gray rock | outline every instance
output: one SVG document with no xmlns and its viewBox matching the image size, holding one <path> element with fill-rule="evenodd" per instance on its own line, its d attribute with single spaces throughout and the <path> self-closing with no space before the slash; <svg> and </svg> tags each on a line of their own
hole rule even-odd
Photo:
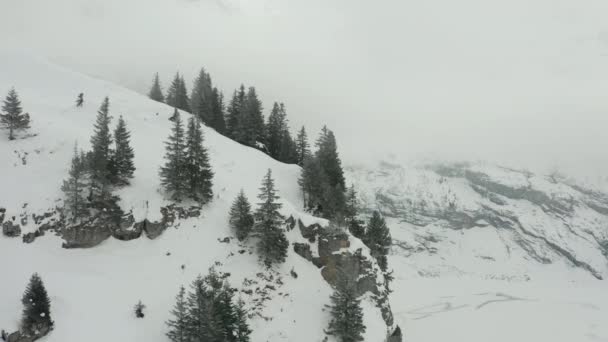
<svg viewBox="0 0 608 342">
<path fill-rule="evenodd" d="M 3 235 L 4 235 L 8 237 L 17 237 L 21 235 L 21 229 L 19 224 L 11 221 L 7 221 L 2 224 L 2 229 Z"/>
<path fill-rule="evenodd" d="M 313 261 L 313 257 L 311 249 L 309 244 L 305 243 L 295 243 L 293 244 L 294 252 L 295 252 L 299 255 L 307 260 L 312 262 Z"/>
<path fill-rule="evenodd" d="M 316 241 L 316 238 L 319 233 L 323 228 L 319 225 L 318 224 L 314 224 L 309 226 L 305 226 L 300 219 L 299 221 L 298 219 L 298 225 L 302 236 L 310 241 L 311 243 Z"/>
<path fill-rule="evenodd" d="M 136 227 L 140 226 L 143 230 L 148 238 L 150 239 L 154 239 L 161 235 L 164 231 L 166 229 L 166 225 L 161 222 L 151 222 L 146 219 L 144 221 L 136 223 L 135 226 Z"/>
<path fill-rule="evenodd" d="M 62 232 L 62 236 L 65 241 L 62 246 L 65 248 L 88 248 L 96 246 L 107 239 L 112 235 L 113 227 L 103 222 L 99 222 L 98 220 L 93 220 L 79 225 L 66 228 Z"/>
</svg>

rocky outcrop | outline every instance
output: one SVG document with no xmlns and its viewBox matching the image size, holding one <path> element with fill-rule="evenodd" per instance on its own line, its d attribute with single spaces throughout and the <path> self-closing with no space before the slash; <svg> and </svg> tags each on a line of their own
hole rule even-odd
<svg viewBox="0 0 608 342">
<path fill-rule="evenodd" d="M 373 262 L 363 255 L 362 249 L 350 250 L 350 236 L 342 230 L 334 228 L 324 228 L 318 225 L 305 226 L 300 220 L 298 223 L 302 236 L 310 240 L 317 240 L 318 257 L 314 257 L 309 244 L 305 243 L 294 243 L 294 251 L 299 255 L 308 260 L 321 269 L 321 274 L 325 281 L 334 287 L 337 283 L 339 272 L 344 272 L 352 276 L 357 295 L 360 296 L 368 292 L 373 294 L 384 320 L 390 328 L 393 324 L 393 317 L 388 298 L 388 292 L 384 283 L 378 283 L 379 269 L 374 268 Z"/>
<path fill-rule="evenodd" d="M 21 229 L 19 224 L 10 220 L 5 222 L 2 225 L 2 232 L 4 236 L 9 237 L 17 237 L 21 235 Z"/>
<path fill-rule="evenodd" d="M 123 241 L 128 241 L 133 240 L 139 238 L 142 234 L 142 230 L 141 226 L 134 225 L 135 220 L 131 212 L 129 214 L 122 216 L 119 226 L 112 231 L 112 236 L 117 239 Z"/>
</svg>

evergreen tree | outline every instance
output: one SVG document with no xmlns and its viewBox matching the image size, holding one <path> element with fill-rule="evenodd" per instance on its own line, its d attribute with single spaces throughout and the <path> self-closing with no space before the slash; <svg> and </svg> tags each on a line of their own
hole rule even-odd
<svg viewBox="0 0 608 342">
<path fill-rule="evenodd" d="M 330 311 L 332 318 L 329 324 L 327 333 L 336 336 L 342 342 L 356 342 L 364 340 L 362 336 L 366 329 L 363 323 L 363 311 L 361 307 L 360 302 L 356 294 L 356 280 L 352 277 L 357 273 L 352 272 L 348 272 L 342 269 L 338 269 L 338 277 L 335 290 L 331 297 Z"/>
<path fill-rule="evenodd" d="M 89 162 L 92 177 L 91 188 L 93 199 L 98 200 L 105 198 L 109 196 L 110 164 L 111 152 L 110 146 L 112 142 L 112 139 L 109 126 L 111 118 L 109 115 L 109 99 L 107 96 L 102 103 L 98 112 L 91 141 L 92 149 Z"/>
<path fill-rule="evenodd" d="M 382 271 L 387 271 L 387 257 L 392 241 L 389 229 L 384 219 L 378 211 L 374 211 L 369 221 L 365 236 L 364 241 L 369 248 L 372 256 L 376 258 Z"/>
<path fill-rule="evenodd" d="M 297 147 L 295 142 L 292 138 L 290 132 L 286 127 L 282 135 L 281 145 L 278 160 L 284 163 L 293 164 L 297 164 Z"/>
<path fill-rule="evenodd" d="M 166 322 L 169 328 L 169 330 L 166 335 L 173 342 L 189 342 L 190 338 L 188 334 L 188 314 L 185 297 L 185 288 L 182 286 L 176 298 L 176 303 L 173 310 L 171 312 L 172 317 L 174 318 Z"/>
<path fill-rule="evenodd" d="M 222 287 L 215 290 L 217 294 L 215 300 L 217 309 L 216 314 L 221 327 L 221 341 L 235 341 L 235 333 L 237 321 L 235 309 L 233 301 L 233 292 L 228 283 L 223 281 Z"/>
<path fill-rule="evenodd" d="M 13 87 L 8 93 L 4 101 L 3 100 L 2 112 L 0 112 L 0 123 L 4 128 L 9 130 L 9 140 L 15 140 L 15 131 L 30 129 L 30 118 L 28 113 L 23 113 L 20 100 L 17 93 Z"/>
<path fill-rule="evenodd" d="M 243 120 L 244 118 L 246 94 L 244 85 L 241 85 L 239 89 L 234 91 L 233 95 L 228 107 L 227 112 L 226 122 L 227 130 L 227 135 L 232 139 L 241 143 L 244 143 L 245 137 L 243 125 L 245 124 Z"/>
<path fill-rule="evenodd" d="M 151 99 L 158 102 L 164 102 L 165 99 L 162 90 L 160 82 L 158 73 L 156 73 L 154 77 L 153 84 L 150 90 L 148 95 L 150 99 Z"/>
<path fill-rule="evenodd" d="M 262 104 L 257 95 L 255 87 L 250 87 L 247 92 L 244 109 L 241 113 L 242 127 L 244 136 L 243 141 L 246 145 L 255 147 L 257 142 L 264 142 L 265 138 L 265 128 L 264 117 L 262 111 L 263 109 Z"/>
<path fill-rule="evenodd" d="M 305 159 L 300 178 L 298 181 L 302 190 L 305 209 L 312 211 L 323 211 L 322 208 L 324 202 L 325 190 L 328 186 L 326 177 L 317 158 L 313 156 L 310 156 Z"/>
<path fill-rule="evenodd" d="M 356 190 L 353 183 L 346 194 L 345 220 L 349 230 L 352 235 L 360 239 L 363 239 L 365 233 L 365 229 L 362 223 L 358 218 L 357 215 L 359 208 L 359 203 Z"/>
<path fill-rule="evenodd" d="M 129 179 L 133 178 L 133 173 L 135 169 L 133 161 L 134 157 L 134 152 L 130 144 L 130 133 L 127 129 L 125 122 L 121 114 L 119 118 L 117 126 L 114 132 L 115 150 L 113 156 L 113 181 L 119 185 L 125 185 L 129 184 Z"/>
<path fill-rule="evenodd" d="M 161 182 L 165 190 L 171 194 L 172 199 L 177 200 L 181 200 L 185 194 L 186 180 L 185 172 L 186 164 L 186 145 L 183 126 L 180 114 L 176 112 L 172 133 L 169 137 L 166 143 L 166 152 L 165 157 L 166 161 L 164 165 L 160 170 Z"/>
<path fill-rule="evenodd" d="M 203 204 L 207 203 L 213 198 L 212 185 L 213 172 L 210 167 L 207 149 L 203 145 L 203 136 L 200 124 L 196 118 L 192 116 L 189 120 L 186 140 L 185 163 L 184 175 L 186 183 L 185 186 L 187 194 L 189 197 Z"/>
<path fill-rule="evenodd" d="M 279 160 L 281 149 L 281 145 L 283 142 L 283 135 L 287 128 L 286 115 L 283 105 L 275 102 L 268 118 L 268 122 L 266 128 L 266 148 L 270 156 L 275 159 Z"/>
<path fill-rule="evenodd" d="M 296 146 L 297 164 L 303 167 L 305 159 L 310 155 L 310 149 L 309 145 L 306 131 L 303 125 L 301 129 L 298 133 L 296 140 Z"/>
<path fill-rule="evenodd" d="M 235 336 L 234 342 L 249 342 L 250 338 L 249 336 L 252 331 L 249 327 L 247 320 L 247 312 L 244 306 L 245 305 L 243 301 L 239 299 L 235 308 L 235 318 L 236 322 L 234 332 L 234 338 Z"/>
<path fill-rule="evenodd" d="M 254 228 L 260 239 L 258 246 L 261 256 L 265 264 L 269 266 L 276 262 L 284 262 L 289 244 L 282 228 L 283 216 L 278 212 L 282 205 L 275 202 L 279 197 L 277 195 L 270 168 L 263 180 L 258 197 L 261 201 L 255 215 L 256 222 Z"/>
<path fill-rule="evenodd" d="M 23 314 L 21 324 L 21 331 L 25 333 L 28 336 L 35 336 L 44 330 L 53 328 L 54 323 L 51 318 L 50 313 L 50 300 L 44 285 L 41 279 L 37 273 L 33 274 L 22 298 L 23 310 Z"/>
<path fill-rule="evenodd" d="M 335 137 L 332 131 L 328 129 L 324 126 L 317 142 L 318 149 L 316 153 L 322 168 L 328 179 L 328 184 L 333 187 L 340 185 L 344 190 L 345 186 L 345 181 L 340 159 L 337 150 L 337 145 Z"/>
<path fill-rule="evenodd" d="M 69 178 L 63 181 L 62 190 L 66 196 L 65 205 L 69 212 L 69 217 L 72 222 L 77 222 L 79 218 L 85 216 L 86 212 L 86 195 L 84 191 L 87 185 L 86 178 L 86 167 L 83 153 L 79 153 L 75 144 L 74 150 L 74 154 L 72 158 L 71 165 L 69 172 Z"/>
<path fill-rule="evenodd" d="M 218 305 L 218 298 L 221 289 L 222 283 L 217 274 L 212 269 L 208 275 L 203 278 L 199 276 L 193 283 L 191 287 L 192 291 L 188 296 L 187 307 L 188 308 L 187 333 L 191 341 L 196 342 L 220 342 L 226 340 L 225 331 L 222 322 Z"/>
<path fill-rule="evenodd" d="M 210 75 L 202 68 L 194 83 L 191 96 L 191 105 L 192 113 L 196 115 L 207 125 L 211 125 L 211 122 L 213 114 L 213 89 Z"/>
<path fill-rule="evenodd" d="M 178 72 L 175 76 L 167 92 L 166 99 L 166 103 L 171 106 L 175 108 L 180 109 L 187 112 L 190 112 L 190 108 L 188 95 L 184 79 Z"/>
<path fill-rule="evenodd" d="M 217 88 L 213 88 L 212 96 L 211 111 L 211 118 L 209 124 L 214 129 L 221 134 L 226 134 L 226 125 L 224 115 L 224 104 L 223 95 Z"/>
<path fill-rule="evenodd" d="M 229 222 L 232 229 L 235 230 L 237 238 L 241 241 L 245 240 L 247 238 L 253 227 L 254 222 L 254 218 L 251 212 L 251 206 L 243 190 L 241 190 L 239 194 L 233 203 L 230 210 L 230 218 Z"/>
</svg>

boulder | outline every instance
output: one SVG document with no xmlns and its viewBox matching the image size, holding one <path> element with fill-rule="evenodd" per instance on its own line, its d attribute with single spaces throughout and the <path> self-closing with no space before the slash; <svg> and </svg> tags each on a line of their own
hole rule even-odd
<svg viewBox="0 0 608 342">
<path fill-rule="evenodd" d="M 305 243 L 295 243 L 293 244 L 294 252 L 295 252 L 299 255 L 307 260 L 312 262 L 313 261 L 313 257 L 311 249 L 309 244 Z"/>
<path fill-rule="evenodd" d="M 142 235 L 143 227 L 140 225 L 134 224 L 135 220 L 132 214 L 130 213 L 121 217 L 120 222 L 118 228 L 113 230 L 112 235 L 115 238 L 122 241 L 128 241 L 133 240 L 138 238 Z"/>
<path fill-rule="evenodd" d="M 96 246 L 107 239 L 112 235 L 113 227 L 97 220 L 92 220 L 92 221 L 66 228 L 62 232 L 62 236 L 65 241 L 62 246 L 64 248 L 88 248 Z"/>
<path fill-rule="evenodd" d="M 134 225 L 135 228 L 141 229 L 145 232 L 146 236 L 150 239 L 154 239 L 161 235 L 167 227 L 161 222 L 151 222 L 145 218 L 144 221 L 139 222 Z"/>
<path fill-rule="evenodd" d="M 319 233 L 323 228 L 318 224 L 313 224 L 309 226 L 305 226 L 301 220 L 298 220 L 298 225 L 300 229 L 301 234 L 304 238 L 308 239 L 311 243 L 316 241 L 316 238 Z"/>
<path fill-rule="evenodd" d="M 2 225 L 2 229 L 3 235 L 7 236 L 8 237 L 17 237 L 21 235 L 21 229 L 19 224 L 9 220 L 9 221 L 4 222 Z"/>
<path fill-rule="evenodd" d="M 24 243 L 32 243 L 36 238 L 44 235 L 44 231 L 43 231 L 39 229 L 34 232 L 31 232 L 23 235 L 22 239 Z"/>
</svg>

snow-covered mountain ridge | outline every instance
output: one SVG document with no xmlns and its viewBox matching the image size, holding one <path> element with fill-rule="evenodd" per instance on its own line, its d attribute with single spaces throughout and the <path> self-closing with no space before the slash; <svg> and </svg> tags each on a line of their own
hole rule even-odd
<svg viewBox="0 0 608 342">
<path fill-rule="evenodd" d="M 446 273 L 480 273 L 488 277 L 512 277 L 524 279 L 536 276 L 532 270 L 541 265 L 552 264 L 567 265 L 584 271 L 598 279 L 608 277 L 608 195 L 578 185 L 573 181 L 557 175 L 536 175 L 529 172 L 480 163 L 406 165 L 382 162 L 375 168 L 350 167 L 347 173 L 359 190 L 363 205 L 368 210 L 379 209 L 391 219 L 394 242 L 393 253 L 415 257 L 422 255 L 446 259 L 438 264 L 419 263 L 420 272 L 435 276 Z"/>
<path fill-rule="evenodd" d="M 46 226 L 43 236 L 24 244 L 21 237 L 0 236 L 0 328 L 16 331 L 21 312 L 20 298 L 31 274 L 37 271 L 44 280 L 51 299 L 51 312 L 56 328 L 44 341 L 167 341 L 165 325 L 180 285 L 188 286 L 198 274 L 205 274 L 212 265 L 230 275 L 229 281 L 244 301 L 251 315 L 252 341 L 324 341 L 329 314 L 326 308 L 332 290 L 317 266 L 295 253 L 292 243 L 310 243 L 298 229 L 288 229 L 286 233 L 290 246 L 286 262 L 269 271 L 259 262 L 254 244 L 237 242 L 228 225 L 228 212 L 233 200 L 242 188 L 255 207 L 261 181 L 268 168 L 272 170 L 284 216 L 299 220 L 305 225 L 327 225 L 325 221 L 302 212 L 301 197 L 297 182 L 300 172 L 299 167 L 280 163 L 260 152 L 232 141 L 207 128 L 202 128 L 214 173 L 214 200 L 203 208 L 190 210 L 191 203 L 182 203 L 188 210 L 186 215 L 176 215 L 160 236 L 146 234 L 127 242 L 106 236 L 89 249 L 65 249 L 61 247 L 66 236 Z M 2 131 L 0 138 L 0 205 L 3 222 L 18 225 L 22 235 L 41 231 L 42 224 L 57 222 L 56 208 L 62 205 L 61 185 L 67 174 L 75 143 L 88 150 L 96 112 L 104 97 L 109 96 L 113 128 L 119 115 L 123 115 L 130 131 L 136 169 L 131 185 L 118 189 L 121 210 L 132 215 L 131 226 L 139 222 L 165 222 L 164 210 L 172 204 L 160 190 L 159 167 L 163 164 L 164 142 L 170 133 L 172 108 L 116 85 L 79 74 L 28 56 L 2 51 L 0 55 L 0 88 L 4 92 L 13 87 L 18 91 L 24 109 L 32 118 L 32 129 L 11 142 Z M 372 293 L 364 295 L 366 341 L 384 341 L 388 328 Z M 335 253 L 354 253 L 358 250 L 369 257 L 365 246 L 351 236 L 348 244 Z M 146 317 L 140 320 L 133 317 L 132 308 L 139 299 L 146 305 Z M 76 95 L 82 92 L 85 100 L 83 108 L 75 108 Z M 315 254 L 317 244 L 310 244 Z M 372 260 L 370 269 L 377 267 Z"/>
</svg>

